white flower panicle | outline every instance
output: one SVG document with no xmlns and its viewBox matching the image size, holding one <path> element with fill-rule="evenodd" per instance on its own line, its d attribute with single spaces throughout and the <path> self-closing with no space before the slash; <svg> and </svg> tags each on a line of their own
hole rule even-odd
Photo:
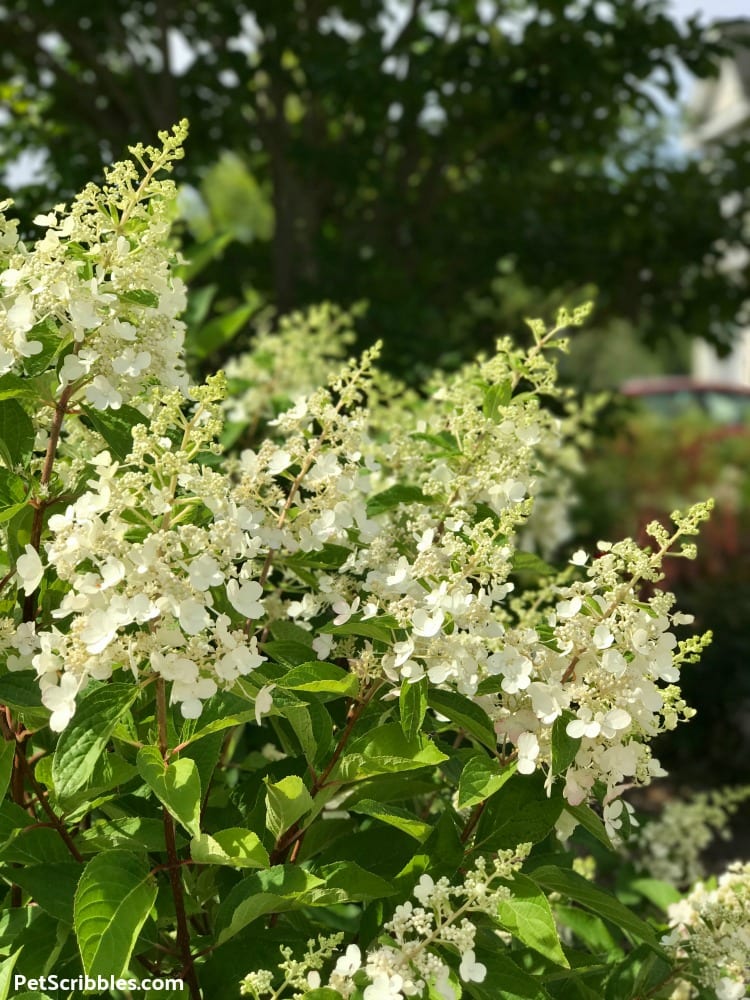
<svg viewBox="0 0 750 1000">
<path fill-rule="evenodd" d="M 156 174 L 170 169 L 173 161 L 182 157 L 187 128 L 184 121 L 171 132 L 160 133 L 161 148 L 132 146 L 133 161 L 119 163 L 107 169 L 105 186 L 88 185 L 66 213 L 64 204 L 33 220 L 46 233 L 29 249 L 17 238 L 15 225 L 0 215 L 0 373 L 31 371 L 34 375 L 48 365 L 57 365 L 58 393 L 67 388 L 68 395 L 98 410 L 118 409 L 126 402 L 139 399 L 148 385 L 183 388 L 186 384 L 183 354 L 184 324 L 178 318 L 186 306 L 185 288 L 170 270 L 175 258 L 166 248 L 175 191 L 172 181 L 156 179 Z"/>
<path fill-rule="evenodd" d="M 712 889 L 700 881 L 688 896 L 669 907 L 669 921 L 672 931 L 662 939 L 662 946 L 670 952 L 681 967 L 705 987 L 714 991 L 718 1000 L 739 1000 L 747 995 L 750 977 L 750 863 L 734 863 L 718 880 L 718 885 Z"/>
<path fill-rule="evenodd" d="M 522 844 L 515 849 L 500 852 L 490 864 L 480 857 L 459 885 L 453 885 L 444 877 L 436 881 L 428 874 L 423 874 L 412 892 L 418 906 L 409 901 L 397 906 L 391 919 L 384 924 L 384 933 L 376 945 L 363 954 L 358 945 L 350 944 L 343 953 L 335 954 L 335 938 L 320 938 L 318 945 L 310 941 L 303 959 L 293 962 L 290 949 L 280 949 L 284 960 L 279 966 L 283 983 L 276 985 L 279 975 L 269 970 L 260 970 L 248 974 L 241 983 L 241 993 L 261 1000 L 266 996 L 281 998 L 286 987 L 293 987 L 295 999 L 323 986 L 334 991 L 345 1000 L 357 993 L 365 1000 L 402 1000 L 436 994 L 443 1000 L 457 1000 L 461 995 L 461 983 L 484 982 L 487 967 L 477 959 L 474 947 L 477 927 L 468 916 L 483 913 L 496 922 L 499 902 L 509 899 L 512 891 L 505 883 L 520 869 L 531 849 L 531 844 Z M 325 977 L 320 971 L 332 957 L 336 961 Z"/>
</svg>

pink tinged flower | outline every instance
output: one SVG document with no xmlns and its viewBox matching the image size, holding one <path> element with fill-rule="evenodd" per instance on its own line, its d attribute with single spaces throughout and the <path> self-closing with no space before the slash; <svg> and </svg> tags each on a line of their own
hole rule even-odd
<svg viewBox="0 0 750 1000">
<path fill-rule="evenodd" d="M 263 604 L 260 599 L 263 593 L 263 587 L 256 581 L 248 581 L 241 584 L 236 580 L 230 580 L 226 588 L 226 595 L 233 608 L 245 617 L 254 620 L 261 617 L 265 613 Z"/>
<path fill-rule="evenodd" d="M 262 717 L 270 712 L 273 705 L 272 691 L 276 684 L 271 684 L 262 686 L 255 697 L 255 714 L 256 724 L 260 725 Z"/>
<path fill-rule="evenodd" d="M 194 635 L 200 632 L 208 626 L 210 622 L 210 618 L 204 604 L 194 599 L 188 599 L 181 602 L 178 609 L 177 617 L 184 632 L 189 635 Z"/>
<path fill-rule="evenodd" d="M 32 594 L 40 584 L 44 574 L 44 569 L 39 554 L 32 545 L 28 544 L 25 547 L 25 553 L 18 558 L 16 565 L 16 573 L 21 587 L 27 596 Z"/>
<path fill-rule="evenodd" d="M 437 635 L 441 628 L 444 620 L 444 612 L 439 608 L 431 615 L 422 609 L 417 609 L 412 616 L 412 622 L 415 635 L 429 638 Z"/>
<path fill-rule="evenodd" d="M 472 948 L 463 953 L 459 969 L 460 978 L 465 982 L 473 982 L 480 983 L 484 981 L 487 971 L 486 966 L 476 960 L 475 952 Z"/>
<path fill-rule="evenodd" d="M 518 764 L 518 771 L 522 774 L 533 774 L 536 768 L 536 759 L 539 754 L 539 744 L 537 738 L 533 733 L 525 732 L 520 735 L 517 742 Z"/>
<path fill-rule="evenodd" d="M 221 585 L 224 581 L 224 575 L 215 559 L 205 554 L 192 561 L 189 568 L 189 576 L 191 585 L 197 590 L 203 592 L 213 587 Z"/>
</svg>

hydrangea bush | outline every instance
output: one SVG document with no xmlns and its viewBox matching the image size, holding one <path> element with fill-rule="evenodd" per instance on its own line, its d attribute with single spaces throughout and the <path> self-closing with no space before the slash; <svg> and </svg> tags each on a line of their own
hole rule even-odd
<svg viewBox="0 0 750 1000">
<path fill-rule="evenodd" d="M 378 346 L 346 362 L 348 316 L 328 306 L 288 319 L 203 385 L 192 384 L 184 367 L 180 258 L 169 238 L 175 188 L 161 176 L 182 153 L 185 124 L 109 170 L 105 184 L 35 220 L 45 236 L 27 247 L 7 220 L 0 235 L 0 422 L 3 432 L 0 515 L 7 544 L 0 594 L 2 831 L 0 860 L 6 892 L 0 939 L 6 958 L 1 974 L 180 975 L 189 996 L 379 1000 L 521 997 L 665 997 L 683 983 L 698 996 L 712 996 L 701 962 L 714 954 L 703 929 L 677 941 L 664 912 L 632 908 L 573 868 L 577 837 L 607 845 L 627 832 L 631 811 L 621 793 L 664 772 L 650 750 L 653 737 L 691 715 L 679 692 L 680 668 L 698 657 L 706 637 L 677 638 L 685 622 L 669 594 L 641 587 L 659 580 L 667 556 L 689 556 L 709 503 L 673 515 L 674 530 L 653 523 L 647 549 L 629 540 L 574 554 L 561 570 L 547 561 L 567 533 L 568 480 L 593 411 L 577 407 L 557 384 L 553 353 L 588 311 L 560 312 L 553 327 L 533 320 L 528 351 L 501 339 L 494 354 L 412 393 L 376 370 Z M 743 970 L 735 960 L 722 969 L 722 989 L 741 989 Z"/>
</svg>

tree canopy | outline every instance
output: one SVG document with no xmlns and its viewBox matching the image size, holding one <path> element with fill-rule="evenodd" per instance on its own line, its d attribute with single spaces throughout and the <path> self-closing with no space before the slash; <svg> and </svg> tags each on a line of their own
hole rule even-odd
<svg viewBox="0 0 750 1000">
<path fill-rule="evenodd" d="M 37 148 L 48 152 L 43 183 L 26 191 L 24 208 L 33 212 L 70 193 L 128 145 L 185 116 L 191 121 L 190 153 L 181 177 L 197 185 L 216 161 L 242 168 L 245 186 L 224 214 L 250 212 L 241 254 L 227 251 L 221 275 L 240 274 L 283 310 L 327 297 L 342 303 L 370 299 L 366 333 L 384 337 L 392 357 L 430 363 L 450 349 L 471 350 L 495 337 L 493 323 L 465 322 L 467 298 L 488 288 L 500 262 L 523 283 L 550 293 L 594 285 L 599 291 L 599 318 L 627 317 L 650 339 L 677 329 L 721 341 L 729 337 L 747 291 L 746 275 L 728 274 L 721 264 L 725 246 L 741 240 L 742 213 L 721 214 L 725 195 L 748 190 L 746 146 L 722 147 L 709 165 L 677 155 L 658 122 L 663 99 L 676 97 L 680 65 L 701 77 L 715 69 L 722 47 L 695 21 L 675 23 L 660 0 L 533 0 L 338 0 L 164 2 L 117 0 L 104 4 L 18 0 L 0 5 L 6 42 L 0 60 L 8 113 L 0 128 L 6 158 Z"/>
</svg>

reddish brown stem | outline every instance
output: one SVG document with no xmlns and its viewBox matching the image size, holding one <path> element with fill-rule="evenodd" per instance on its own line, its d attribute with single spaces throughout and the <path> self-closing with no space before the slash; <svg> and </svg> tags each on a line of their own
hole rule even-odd
<svg viewBox="0 0 750 1000">
<path fill-rule="evenodd" d="M 174 820 L 165 806 L 163 812 L 163 821 L 166 851 L 168 859 L 168 871 L 174 904 L 177 929 L 177 942 L 183 965 L 181 974 L 188 986 L 191 1000 L 201 1000 L 201 994 L 190 946 L 190 934 L 187 920 L 180 868 L 181 863 L 177 852 Z M 166 768 L 168 764 L 167 709 L 165 682 L 160 676 L 156 683 L 156 702 L 159 742 L 159 748 Z"/>
</svg>

